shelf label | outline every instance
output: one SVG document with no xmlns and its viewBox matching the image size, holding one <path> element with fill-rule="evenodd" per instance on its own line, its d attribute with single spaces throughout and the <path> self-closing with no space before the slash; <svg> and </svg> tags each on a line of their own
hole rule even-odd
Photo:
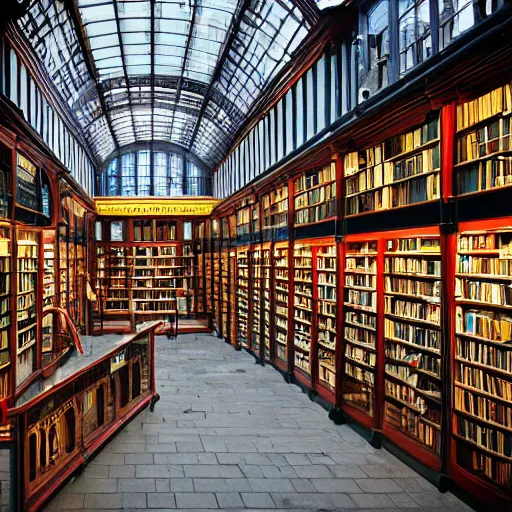
<svg viewBox="0 0 512 512">
<path fill-rule="evenodd" d="M 174 199 L 150 198 L 131 198 L 127 197 L 119 198 L 102 197 L 95 199 L 97 214 L 107 216 L 158 216 L 162 215 L 169 216 L 208 216 L 219 201 L 213 198 L 207 198 L 195 197 Z"/>
</svg>

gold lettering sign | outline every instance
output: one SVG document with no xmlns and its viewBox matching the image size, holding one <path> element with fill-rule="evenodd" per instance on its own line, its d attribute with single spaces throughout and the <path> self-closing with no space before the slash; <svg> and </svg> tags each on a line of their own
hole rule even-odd
<svg viewBox="0 0 512 512">
<path fill-rule="evenodd" d="M 159 199 L 145 198 L 104 198 L 95 198 L 97 214 L 107 216 L 206 216 L 210 215 L 214 207 L 217 205 L 218 201 L 212 198 L 201 198 Z"/>
</svg>

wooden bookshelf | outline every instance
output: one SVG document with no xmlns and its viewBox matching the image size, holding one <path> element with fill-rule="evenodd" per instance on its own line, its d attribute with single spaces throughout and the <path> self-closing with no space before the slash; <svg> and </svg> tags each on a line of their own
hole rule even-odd
<svg viewBox="0 0 512 512">
<path fill-rule="evenodd" d="M 509 83 L 471 101 L 462 103 L 457 106 L 456 133 L 456 150 L 454 170 L 455 174 L 455 194 L 463 195 L 512 186 L 512 84 Z"/>
<path fill-rule="evenodd" d="M 386 237 L 384 277 L 384 345 L 385 351 L 384 432 L 392 438 L 397 432 L 406 436 L 431 452 L 434 460 L 426 459 L 435 470 L 440 470 L 439 460 L 441 448 L 442 412 L 443 405 L 441 383 L 443 367 L 442 326 L 442 280 L 441 239 L 435 227 L 431 233 L 415 237 L 413 229 L 406 237 Z"/>
<path fill-rule="evenodd" d="M 457 240 L 455 264 L 455 328 L 453 343 L 453 428 L 452 432 L 453 458 L 457 481 L 469 489 L 480 488 L 482 494 L 509 496 L 512 471 L 512 356 L 512 297 L 510 286 L 512 279 L 512 230 L 510 222 L 491 221 L 483 223 L 468 223 L 461 225 Z"/>
<path fill-rule="evenodd" d="M 250 300 L 251 302 L 251 291 L 249 267 L 249 246 L 237 247 L 237 277 L 236 300 L 237 322 L 237 339 L 239 344 L 247 349 L 250 343 L 249 336 L 249 328 L 251 317 Z"/>
<path fill-rule="evenodd" d="M 378 319 L 377 274 L 379 270 L 378 265 L 378 240 L 358 241 L 347 240 L 345 247 L 344 318 L 344 379 L 342 392 L 343 402 L 351 407 L 360 411 L 369 418 L 373 418 L 376 411 L 377 357 L 378 347 Z"/>
<path fill-rule="evenodd" d="M 345 190 L 345 208 L 347 217 L 432 201 L 440 198 L 440 153 L 439 120 L 436 118 L 415 129 L 391 138 L 373 147 L 347 154 L 344 162 Z"/>
<path fill-rule="evenodd" d="M 2 223 L 0 226 L 0 400 L 4 400 L 11 394 L 10 369 L 11 363 L 12 337 L 12 328 L 11 321 L 13 304 L 12 303 L 12 292 L 11 285 L 12 279 L 11 256 L 12 246 L 10 226 Z"/>
<path fill-rule="evenodd" d="M 271 360 L 271 335 L 272 313 L 272 244 L 268 242 L 261 245 L 261 284 L 262 320 L 261 324 L 262 328 L 263 357 L 267 361 Z"/>
<path fill-rule="evenodd" d="M 251 291 L 252 318 L 251 325 L 251 341 L 250 348 L 257 357 L 260 357 L 261 353 L 262 326 L 263 304 L 262 296 L 263 276 L 263 248 L 261 244 L 256 244 L 251 251 L 251 263 L 250 267 Z"/>
<path fill-rule="evenodd" d="M 220 263 L 221 267 L 220 291 L 221 299 L 221 321 L 223 337 L 230 340 L 229 325 L 230 323 L 229 318 L 231 298 L 230 275 L 230 248 L 227 244 L 229 240 L 228 240 L 221 250 L 221 259 Z"/>
<path fill-rule="evenodd" d="M 305 379 L 306 384 L 311 384 L 311 361 L 312 353 L 311 349 L 313 333 L 313 250 L 310 244 L 295 243 L 293 255 L 294 267 L 294 292 L 293 315 L 293 328 L 294 336 L 293 340 L 294 362 L 294 369 L 297 377 Z"/>
<path fill-rule="evenodd" d="M 55 266 L 56 261 L 55 244 L 55 230 L 43 230 L 43 262 L 44 266 L 42 287 L 43 285 L 43 311 L 47 308 L 57 305 Z M 44 355 L 46 353 L 51 354 L 53 350 L 53 317 L 47 314 L 42 321 L 42 351 Z"/>
<path fill-rule="evenodd" d="M 196 261 L 195 271 L 196 279 L 196 287 L 197 293 L 195 294 L 196 302 L 196 311 L 200 314 L 205 313 L 205 291 L 206 287 L 204 266 L 205 264 L 205 253 L 207 241 L 205 237 L 205 233 L 204 231 L 205 225 L 204 221 L 197 226 L 197 249 L 195 261 Z"/>
<path fill-rule="evenodd" d="M 278 188 L 269 192 L 261 198 L 263 214 L 262 222 L 263 240 L 270 240 L 272 231 L 275 235 L 274 238 L 280 238 L 279 234 L 287 230 L 288 224 L 288 216 L 289 202 L 288 185 L 283 185 Z"/>
<path fill-rule="evenodd" d="M 317 169 L 305 172 L 298 177 L 294 182 L 294 222 L 296 226 L 320 222 L 332 218 L 336 216 L 336 168 L 334 162 L 319 170 Z M 284 225 L 287 219 L 284 215 L 286 201 L 283 197 L 279 202 L 280 207 L 283 208 L 283 213 L 279 214 L 278 220 Z"/>
<path fill-rule="evenodd" d="M 337 274 L 338 270 L 336 245 L 333 240 L 331 244 L 318 247 L 316 254 L 317 312 L 316 323 L 316 338 L 318 369 L 318 381 L 320 385 L 331 391 L 333 398 L 336 391 L 336 368 L 337 364 L 336 357 L 337 325 Z"/>
<path fill-rule="evenodd" d="M 274 249 L 273 281 L 274 323 L 274 327 L 273 340 L 275 345 L 274 360 L 279 367 L 283 370 L 287 370 L 288 360 L 288 339 L 289 327 L 288 323 L 290 307 L 290 296 L 289 246 L 288 242 L 280 242 L 275 244 Z"/>
<path fill-rule="evenodd" d="M 38 285 L 39 259 L 39 251 L 40 237 L 38 232 L 18 230 L 16 244 L 16 264 L 17 284 L 16 309 L 17 313 L 16 320 L 17 347 L 16 382 L 17 387 L 31 376 L 37 361 L 37 344 L 38 330 L 37 305 L 40 292 Z"/>
</svg>

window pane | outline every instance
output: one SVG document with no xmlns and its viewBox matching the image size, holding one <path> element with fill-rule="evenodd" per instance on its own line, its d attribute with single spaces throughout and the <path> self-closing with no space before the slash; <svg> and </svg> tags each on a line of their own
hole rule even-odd
<svg viewBox="0 0 512 512">
<path fill-rule="evenodd" d="M 450 42 L 475 24 L 474 9 L 472 0 L 439 0 L 440 34 L 440 43 L 441 49 L 447 46 Z"/>
<path fill-rule="evenodd" d="M 286 154 L 288 154 L 294 150 L 293 137 L 294 132 L 293 113 L 293 91 L 291 88 L 286 95 L 285 99 L 286 109 Z"/>
<path fill-rule="evenodd" d="M 126 196 L 132 196 L 136 195 L 135 182 L 135 153 L 127 153 L 121 157 L 121 195 Z"/>
<path fill-rule="evenodd" d="M 307 113 L 306 117 L 307 121 L 307 141 L 315 134 L 315 115 L 314 92 L 314 79 L 313 70 L 311 67 L 307 72 L 306 76 L 307 84 Z"/>
<path fill-rule="evenodd" d="M 10 53 L 10 93 L 9 97 L 11 101 L 13 101 L 18 107 L 18 59 L 16 53 L 11 48 Z"/>
<path fill-rule="evenodd" d="M 118 163 L 118 159 L 114 158 L 111 162 L 108 168 L 107 173 L 107 184 L 108 190 L 107 194 L 111 196 L 115 196 L 119 195 L 119 184 Z"/>
<path fill-rule="evenodd" d="M 28 121 L 28 76 L 26 67 L 22 63 L 20 70 L 20 103 L 19 107 L 23 112 L 25 117 Z"/>
<path fill-rule="evenodd" d="M 275 135 L 276 131 L 275 126 L 276 126 L 275 115 L 275 109 L 272 109 L 269 113 L 269 125 L 270 133 L 269 137 L 270 137 L 269 143 L 270 147 L 270 167 L 276 162 L 276 158 Z"/>
<path fill-rule="evenodd" d="M 299 147 L 304 143 L 304 111 L 303 86 L 304 76 L 297 82 L 296 89 L 296 125 L 297 129 L 296 136 L 296 146 Z"/>
<path fill-rule="evenodd" d="M 326 100 L 327 96 L 326 91 L 326 59 L 324 55 L 316 64 L 316 90 L 317 112 L 317 122 L 316 131 L 317 133 L 324 129 L 326 125 Z"/>
<path fill-rule="evenodd" d="M 285 138 L 284 125 L 284 99 L 281 99 L 278 104 L 276 109 L 277 119 L 277 159 L 278 161 L 283 158 L 285 153 L 284 148 L 285 143 L 284 138 Z"/>
<path fill-rule="evenodd" d="M 150 151 L 146 150 L 144 151 L 139 151 L 138 153 L 137 170 L 138 174 L 137 187 L 138 188 L 137 195 L 142 196 L 149 196 L 151 187 L 150 186 L 150 168 L 151 160 Z"/>
<path fill-rule="evenodd" d="M 167 154 L 163 152 L 154 152 L 154 196 L 165 196 L 169 195 L 168 190 L 167 165 Z"/>
<path fill-rule="evenodd" d="M 183 195 L 183 160 L 181 155 L 175 154 L 170 154 L 169 157 L 170 184 L 170 196 L 179 196 Z M 188 193 L 192 194 L 190 190 L 190 183 L 188 183 L 189 187 Z"/>
</svg>

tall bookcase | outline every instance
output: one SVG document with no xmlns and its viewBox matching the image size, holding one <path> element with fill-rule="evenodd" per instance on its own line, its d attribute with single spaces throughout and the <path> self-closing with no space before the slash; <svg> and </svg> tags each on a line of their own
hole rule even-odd
<svg viewBox="0 0 512 512">
<path fill-rule="evenodd" d="M 288 321 L 294 293 L 290 293 L 290 272 L 289 268 L 290 248 L 288 242 L 278 242 L 274 245 L 273 272 L 273 286 L 274 318 L 273 338 L 275 347 L 273 360 L 278 367 L 284 371 L 288 371 L 288 350 L 289 326 Z"/>
<path fill-rule="evenodd" d="M 237 318 L 237 339 L 239 344 L 247 349 L 250 345 L 250 331 L 249 327 L 251 325 L 251 284 L 249 268 L 249 246 L 237 247 L 237 262 L 236 266 L 237 272 L 236 302 Z"/>
<path fill-rule="evenodd" d="M 271 330 L 271 326 L 273 321 L 272 312 L 272 288 L 273 284 L 272 261 L 272 243 L 268 242 L 261 245 L 261 298 L 262 308 L 261 312 L 262 318 L 261 324 L 262 328 L 262 356 L 266 361 L 270 361 L 272 349 L 271 345 L 272 341 Z"/>
<path fill-rule="evenodd" d="M 11 367 L 12 335 L 12 326 L 11 322 L 13 306 L 12 301 L 12 269 L 11 265 L 12 257 L 12 239 L 11 226 L 7 223 L 0 223 L 0 400 L 6 399 L 11 393 L 10 371 Z"/>
<path fill-rule="evenodd" d="M 252 308 L 251 325 L 251 338 L 250 347 L 252 351 L 257 357 L 261 357 L 262 324 L 263 306 L 262 296 L 263 292 L 263 248 L 261 244 L 256 244 L 252 249 L 250 253 L 251 261 L 250 269 L 251 283 L 251 304 Z"/>
<path fill-rule="evenodd" d="M 293 342 L 294 364 L 295 373 L 297 378 L 307 385 L 311 385 L 311 365 L 313 330 L 313 249 L 311 245 L 300 243 L 295 243 L 293 248 L 294 274 L 293 331 Z"/>
<path fill-rule="evenodd" d="M 337 347 L 338 317 L 337 313 L 338 299 L 337 295 L 338 281 L 338 247 L 333 239 L 325 245 L 318 247 L 316 254 L 316 319 L 315 323 L 316 327 L 317 371 L 317 387 L 325 388 L 328 392 L 327 397 L 334 401 L 336 392 L 338 359 L 336 355 Z"/>
<path fill-rule="evenodd" d="M 17 285 L 16 294 L 17 308 L 16 325 L 17 347 L 16 380 L 16 386 L 18 386 L 31 376 L 37 362 L 37 342 L 39 334 L 38 319 L 38 295 L 40 291 L 38 285 L 40 233 L 36 231 L 26 231 L 22 229 L 17 229 L 16 236 L 16 263 Z"/>
<path fill-rule="evenodd" d="M 496 494 L 503 499 L 510 499 L 510 483 L 512 475 L 512 348 L 512 298 L 510 286 L 512 279 L 512 218 L 475 222 L 461 223 L 455 243 L 456 256 L 455 261 L 454 331 L 452 337 L 453 375 L 452 444 L 452 455 L 451 460 L 456 480 L 467 488 L 479 488 L 479 495 L 488 495 L 491 501 Z"/>
<path fill-rule="evenodd" d="M 349 413 L 366 426 L 372 426 L 378 424 L 377 383 L 377 357 L 380 350 L 377 333 L 381 326 L 378 307 L 378 274 L 382 272 L 382 264 L 379 255 L 379 240 L 360 235 L 346 238 L 345 251 L 343 302 L 344 316 L 344 354 L 342 399 Z"/>
<path fill-rule="evenodd" d="M 384 431 L 387 436 L 403 446 L 413 439 L 410 451 L 414 452 L 435 470 L 439 470 L 442 440 L 442 372 L 444 367 L 443 360 L 446 356 L 442 342 L 443 308 L 441 241 L 438 228 L 427 230 L 411 230 L 406 234 L 386 237 L 384 272 L 384 342 L 385 356 Z"/>
</svg>

